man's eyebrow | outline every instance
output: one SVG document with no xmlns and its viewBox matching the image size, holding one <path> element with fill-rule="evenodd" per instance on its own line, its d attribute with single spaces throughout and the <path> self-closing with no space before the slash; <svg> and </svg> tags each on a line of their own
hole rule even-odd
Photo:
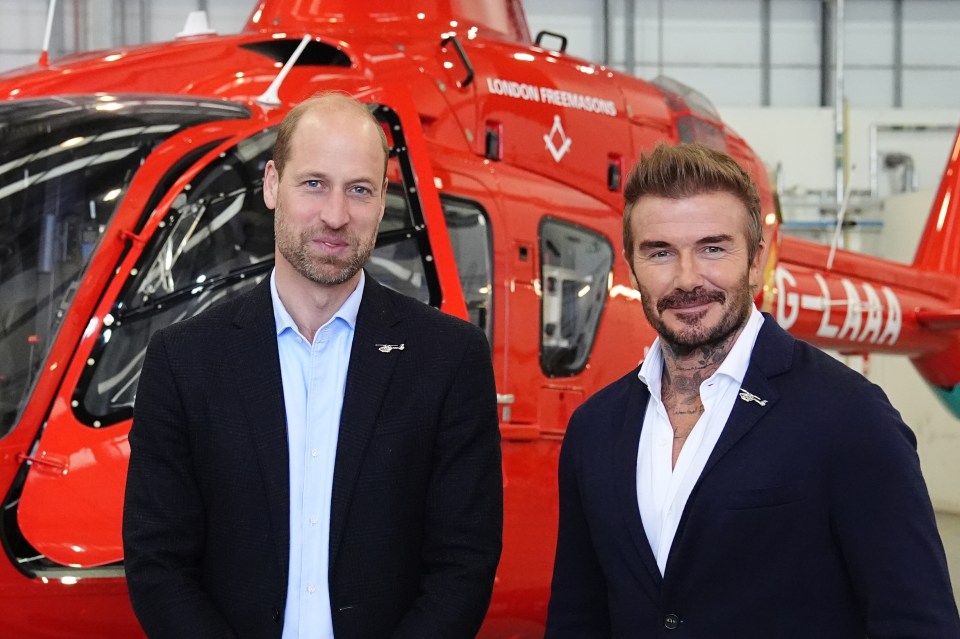
<svg viewBox="0 0 960 639">
<path fill-rule="evenodd" d="M 329 181 L 331 177 L 327 173 L 320 171 L 306 170 L 295 174 L 296 181 L 311 180 Z M 352 184 L 363 183 L 375 185 L 379 184 L 379 181 L 373 178 L 365 176 L 356 176 L 345 181 L 346 184 Z"/>
<path fill-rule="evenodd" d="M 644 250 L 659 249 L 664 248 L 668 248 L 672 245 L 668 242 L 660 240 L 646 240 L 648 241 L 643 241 L 638 244 L 638 248 Z"/>
<path fill-rule="evenodd" d="M 706 236 L 697 241 L 698 244 L 714 244 L 734 241 L 733 236 L 728 234 L 720 234 L 718 235 Z"/>
<path fill-rule="evenodd" d="M 304 170 L 295 173 L 294 175 L 297 180 L 310 180 L 308 179 L 324 180 L 328 178 L 327 174 L 319 171 Z"/>
</svg>

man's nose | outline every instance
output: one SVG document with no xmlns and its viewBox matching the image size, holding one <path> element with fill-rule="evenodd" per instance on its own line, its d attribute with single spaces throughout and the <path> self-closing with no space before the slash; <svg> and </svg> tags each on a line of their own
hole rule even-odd
<svg viewBox="0 0 960 639">
<path fill-rule="evenodd" d="M 702 276 L 696 259 L 693 254 L 684 252 L 680 254 L 675 275 L 675 283 L 676 287 L 682 290 L 692 290 L 703 284 Z"/>
<path fill-rule="evenodd" d="M 342 190 L 334 189 L 329 192 L 328 196 L 323 203 L 321 213 L 321 219 L 329 228 L 336 229 L 340 228 L 346 224 L 349 220 L 348 198 Z"/>
</svg>

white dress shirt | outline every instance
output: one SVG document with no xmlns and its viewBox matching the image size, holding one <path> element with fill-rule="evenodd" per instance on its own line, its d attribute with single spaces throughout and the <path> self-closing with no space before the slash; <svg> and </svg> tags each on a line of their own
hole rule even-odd
<svg viewBox="0 0 960 639">
<path fill-rule="evenodd" d="M 334 639 L 328 578 L 331 498 L 338 433 L 346 379 L 358 311 L 366 279 L 362 272 L 357 287 L 331 319 L 317 331 L 311 344 L 300 332 L 279 298 L 273 272 L 270 280 L 278 343 L 287 423 L 290 491 L 290 525 L 289 570 L 282 639 Z"/>
<path fill-rule="evenodd" d="M 650 394 L 639 442 L 636 478 L 638 503 L 644 529 L 661 574 L 665 574 L 667 560 L 686 502 L 721 434 L 738 396 L 763 319 L 762 314 L 754 308 L 746 325 L 717 371 L 700 385 L 700 395 L 704 411 L 690 432 L 677 459 L 676 466 L 672 468 L 674 432 L 661 399 L 663 356 L 660 339 L 656 339 L 641 367 L 638 378 L 649 387 Z"/>
</svg>

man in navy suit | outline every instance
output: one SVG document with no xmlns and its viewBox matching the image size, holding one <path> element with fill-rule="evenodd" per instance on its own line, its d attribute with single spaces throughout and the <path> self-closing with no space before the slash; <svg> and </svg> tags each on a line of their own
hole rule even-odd
<svg viewBox="0 0 960 639">
<path fill-rule="evenodd" d="M 632 171 L 625 190 L 624 253 L 646 317 L 659 334 L 641 366 L 594 395 L 571 417 L 559 460 L 560 517 L 557 549 L 546 635 L 548 639 L 666 637 L 756 639 L 960 638 L 960 627 L 941 542 L 915 450 L 915 438 L 878 386 L 814 348 L 790 336 L 753 305 L 753 292 L 760 283 L 762 242 L 759 200 L 755 186 L 731 157 L 700 145 L 659 146 Z"/>
<path fill-rule="evenodd" d="M 361 270 L 373 248 L 386 203 L 387 142 L 382 128 L 363 105 L 341 94 L 327 94 L 302 102 L 284 118 L 264 179 L 264 200 L 275 211 L 276 265 L 273 274 L 247 294 L 156 333 L 146 354 L 135 407 L 123 526 L 126 573 L 135 613 L 150 638 L 216 637 L 353 639 L 420 638 L 467 639 L 475 636 L 488 606 L 501 548 L 502 486 L 496 395 L 486 335 L 476 327 L 381 286 Z"/>
</svg>

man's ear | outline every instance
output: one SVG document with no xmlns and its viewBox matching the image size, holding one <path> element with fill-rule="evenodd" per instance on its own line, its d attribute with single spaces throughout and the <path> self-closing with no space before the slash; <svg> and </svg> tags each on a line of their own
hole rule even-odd
<svg viewBox="0 0 960 639">
<path fill-rule="evenodd" d="M 387 177 L 385 177 L 382 185 L 381 192 L 381 208 L 380 215 L 378 220 L 378 224 L 381 223 L 385 213 L 386 198 L 388 185 L 389 181 Z"/>
<path fill-rule="evenodd" d="M 265 205 L 272 210 L 276 208 L 280 177 L 273 160 L 269 160 L 265 166 L 264 180 L 263 197 Z"/>
<path fill-rule="evenodd" d="M 763 260 L 765 244 L 761 241 L 756 250 L 749 268 L 749 283 L 752 291 L 756 291 L 763 283 Z"/>
</svg>

